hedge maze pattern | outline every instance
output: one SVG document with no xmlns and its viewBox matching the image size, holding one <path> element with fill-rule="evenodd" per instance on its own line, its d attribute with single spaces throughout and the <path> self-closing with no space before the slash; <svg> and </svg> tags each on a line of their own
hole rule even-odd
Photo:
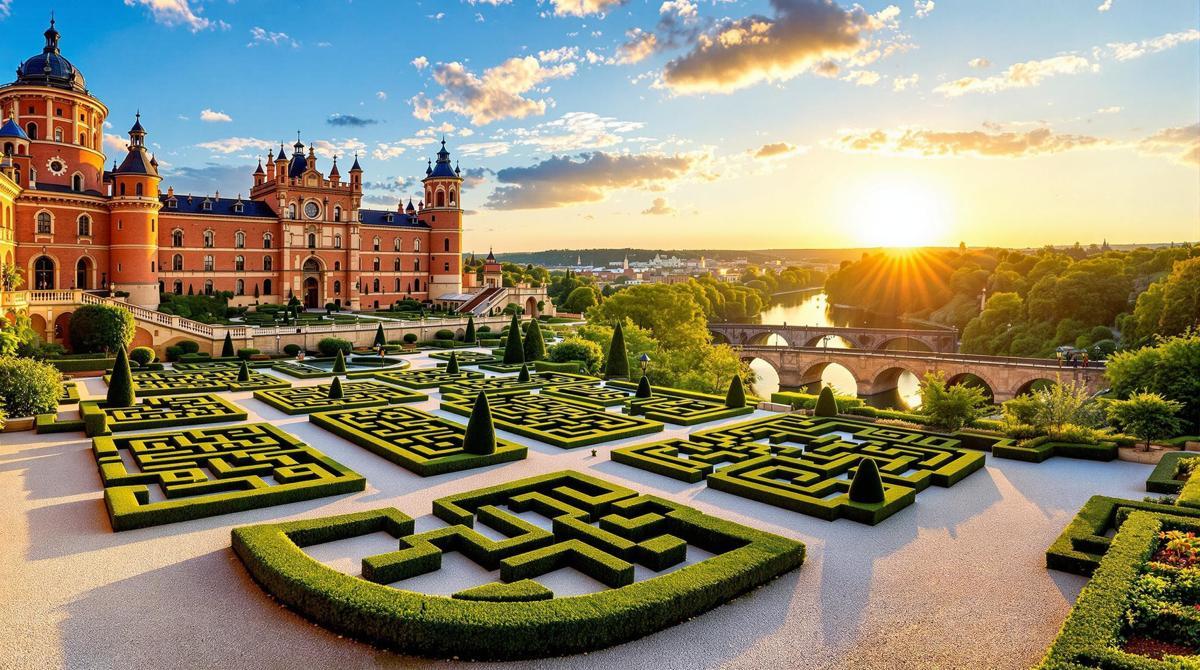
<svg viewBox="0 0 1200 670">
<path fill-rule="evenodd" d="M 314 414 L 309 417 L 311 422 L 421 476 L 430 476 L 524 459 L 528 453 L 525 446 L 498 440 L 496 450 L 491 454 L 471 454 L 463 450 L 464 426 L 412 408 L 400 406 L 391 406 L 377 409 L 358 409 Z"/>
<path fill-rule="evenodd" d="M 592 385 L 574 384 L 576 385 L 544 387 L 539 394 L 569 400 L 599 407 L 609 407 L 622 405 L 632 396 L 631 392 L 609 386 L 604 387 Z"/>
<path fill-rule="evenodd" d="M 930 433 L 898 429 L 845 419 L 808 418 L 795 414 L 786 414 L 693 433 L 689 437 L 614 449 L 612 460 L 687 482 L 707 481 L 709 487 L 829 520 L 845 518 L 874 525 L 915 501 L 916 494 L 933 484 L 947 488 L 983 466 L 985 454 L 961 449 L 957 439 Z M 868 456 L 877 462 L 885 488 L 885 500 L 875 505 L 850 501 L 848 488 L 861 460 Z"/>
<path fill-rule="evenodd" d="M 280 388 L 286 388 L 292 385 L 288 382 L 256 371 L 250 371 L 250 379 L 246 382 L 237 382 L 239 370 L 235 367 L 184 371 L 134 371 L 132 375 L 137 396 L 166 395 L 180 393 L 208 393 L 220 391 L 237 391 Z M 106 374 L 105 381 L 109 381 L 110 377 Z"/>
<path fill-rule="evenodd" d="M 458 362 L 460 366 L 469 366 L 478 365 L 484 363 L 492 363 L 498 360 L 490 353 L 477 351 L 457 351 L 456 353 Z M 443 351 L 438 351 L 427 354 L 431 358 L 442 362 L 437 365 L 441 367 L 451 358 L 451 352 Z"/>
<path fill-rule="evenodd" d="M 571 373 L 555 372 L 531 373 L 529 382 L 520 382 L 516 376 L 478 378 L 468 379 L 445 384 L 440 389 L 444 395 L 470 395 L 473 399 L 480 390 L 488 394 L 510 391 L 527 391 L 550 386 L 595 385 L 599 383 L 599 378 Z"/>
<path fill-rule="evenodd" d="M 327 384 L 258 391 L 254 391 L 254 397 L 289 415 L 354 408 L 371 407 L 400 403 L 415 402 L 427 399 L 427 395 L 377 382 L 367 381 L 342 384 L 343 397 L 339 399 L 330 399 L 328 395 L 331 384 Z"/>
<path fill-rule="evenodd" d="M 366 479 L 270 424 L 256 423 L 233 426 L 93 439 L 93 448 L 104 487 L 104 498 L 113 529 L 117 531 L 175 522 L 363 490 Z M 159 495 L 152 499 L 152 486 Z"/>
<path fill-rule="evenodd" d="M 668 395 L 659 393 L 649 398 L 637 398 L 629 400 L 627 407 L 630 414 L 644 416 L 649 419 L 685 426 L 750 414 L 755 410 L 752 406 L 732 408 L 726 407 L 724 402 L 679 396 Z"/>
<path fill-rule="evenodd" d="M 563 448 L 573 448 L 661 431 L 665 428 L 662 423 L 606 411 L 596 407 L 548 396 L 522 393 L 488 395 L 494 423 L 498 428 Z M 469 417 L 476 395 L 443 395 L 442 409 Z"/>
<path fill-rule="evenodd" d="M 233 548 L 257 582 L 280 601 L 321 624 L 362 639 L 404 652 L 443 657 L 508 660 L 578 653 L 634 639 L 695 616 L 802 564 L 803 544 L 700 513 L 694 509 L 568 470 L 450 496 L 433 501 L 433 513 L 450 526 L 413 535 L 414 519 L 391 508 L 324 518 L 238 528 L 233 531 Z M 443 553 L 456 551 L 496 574 L 497 581 L 459 591 L 449 599 L 404 589 L 404 580 L 441 569 Z M 361 577 L 345 574 L 308 558 L 303 547 L 382 531 L 397 537 L 397 550 L 362 559 Z M 566 566 L 595 578 L 610 588 L 582 596 L 558 598 L 536 579 Z M 704 560 L 635 582 L 635 563 L 657 573 L 684 562 L 691 546 L 713 554 Z M 533 512 L 551 520 L 551 531 L 517 516 L 518 512 Z M 478 522 L 505 536 L 497 541 L 475 529 Z"/>
<path fill-rule="evenodd" d="M 64 405 L 77 403 L 80 399 L 79 389 L 77 383 L 73 381 L 63 382 L 63 393 L 58 402 L 59 405 Z"/>
<path fill-rule="evenodd" d="M 374 379 L 407 387 L 421 389 L 436 388 L 446 384 L 482 378 L 483 374 L 476 371 L 461 371 L 457 375 L 449 374 L 442 369 L 430 368 L 386 372 L 375 372 L 369 375 Z"/>
</svg>

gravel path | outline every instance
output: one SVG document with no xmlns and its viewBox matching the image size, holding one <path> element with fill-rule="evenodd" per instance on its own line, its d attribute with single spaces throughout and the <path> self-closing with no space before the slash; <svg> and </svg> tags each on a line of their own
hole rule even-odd
<svg viewBox="0 0 1200 670">
<path fill-rule="evenodd" d="M 566 451 L 506 433 L 502 437 L 531 446 L 525 462 L 423 479 L 307 422 L 306 416 L 289 417 L 242 393 L 225 395 L 249 410 L 251 419 L 275 423 L 367 477 L 365 492 L 115 534 L 109 530 L 89 440 L 76 435 L 0 434 L 0 664 L 0 668 L 427 668 L 429 661 L 398 655 L 335 636 L 276 605 L 252 582 L 228 546 L 231 526 L 394 506 L 431 525 L 430 502 L 439 496 L 569 467 L 697 507 L 703 511 L 806 542 L 809 554 L 804 566 L 757 591 L 681 625 L 634 642 L 587 655 L 496 666 L 523 668 L 974 668 L 1027 668 L 1037 662 L 1060 626 L 1085 580 L 1044 569 L 1044 551 L 1090 494 L 1140 498 L 1150 466 L 1054 459 L 1038 465 L 988 458 L 988 466 L 950 489 L 930 488 L 913 505 L 873 528 L 848 521 L 827 522 L 613 463 L 606 456 L 611 447 L 658 438 L 634 438 L 601 446 L 595 459 L 588 448 Z M 88 379 L 83 397 L 103 395 L 102 380 Z M 432 359 L 413 357 L 414 367 L 431 367 Z M 699 429 L 668 428 L 663 438 Z M 432 411 L 438 402 L 431 400 L 416 407 Z"/>
</svg>

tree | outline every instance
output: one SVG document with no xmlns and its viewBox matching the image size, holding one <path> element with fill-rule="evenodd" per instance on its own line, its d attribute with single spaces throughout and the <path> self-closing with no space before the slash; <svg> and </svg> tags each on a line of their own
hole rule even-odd
<svg viewBox="0 0 1200 670">
<path fill-rule="evenodd" d="M 921 413 L 928 417 L 933 424 L 954 432 L 971 423 L 982 415 L 988 402 L 981 388 L 964 384 L 947 386 L 944 373 L 926 373 L 920 385 L 920 394 L 922 402 Z"/>
<path fill-rule="evenodd" d="M 605 362 L 605 378 L 609 379 L 616 378 L 627 378 L 629 374 L 629 364 L 624 340 L 622 323 L 618 320 L 614 327 Z"/>
<path fill-rule="evenodd" d="M 232 341 L 231 334 L 227 331 L 225 335 L 224 341 L 222 346 L 221 357 L 226 358 L 230 358 L 235 356 L 235 352 L 234 345 Z"/>
<path fill-rule="evenodd" d="M 529 370 L 528 365 L 523 363 L 521 366 L 517 379 L 518 383 L 528 383 L 531 379 Z"/>
<path fill-rule="evenodd" d="M 648 398 L 652 397 L 652 390 L 650 382 L 646 375 L 642 375 L 639 381 L 638 387 L 635 394 L 635 398 Z"/>
<path fill-rule="evenodd" d="M 383 323 L 378 323 L 372 346 L 376 348 L 386 346 L 386 338 L 382 324 Z"/>
<path fill-rule="evenodd" d="M 106 398 L 106 407 L 121 408 L 133 406 L 135 399 L 135 388 L 127 355 L 122 346 L 118 351 L 115 363 L 108 384 L 108 390 Z"/>
<path fill-rule="evenodd" d="M 456 352 L 452 351 L 446 367 L 445 372 L 450 375 L 456 375 L 460 374 L 460 367 Z"/>
<path fill-rule="evenodd" d="M 344 398 L 344 393 L 340 377 L 334 376 L 327 393 L 327 398 L 331 400 L 338 400 Z"/>
<path fill-rule="evenodd" d="M 246 383 L 250 381 L 250 373 L 247 361 L 244 360 L 240 362 L 239 370 L 236 381 L 240 383 Z"/>
<path fill-rule="evenodd" d="M 485 393 L 481 390 L 475 399 L 463 439 L 463 449 L 466 453 L 484 455 L 494 453 L 496 446 L 496 436 L 489 401 Z"/>
<path fill-rule="evenodd" d="M 878 467 L 873 458 L 865 457 L 859 463 L 849 488 L 848 497 L 853 502 L 865 504 L 878 504 L 884 502 L 885 498 L 884 487 Z"/>
<path fill-rule="evenodd" d="M 94 353 L 115 351 L 127 347 L 133 339 L 135 328 L 134 318 L 128 310 L 112 305 L 88 304 L 79 307 L 72 313 L 69 326 L 70 343 L 75 353 Z"/>
<path fill-rule="evenodd" d="M 344 353 L 342 349 L 337 349 L 336 356 L 332 370 L 333 375 L 347 374 L 347 369 Z"/>
<path fill-rule="evenodd" d="M 704 310 L 698 302 L 693 287 L 686 285 L 647 284 L 628 287 L 588 310 L 588 320 L 607 322 L 630 320 L 635 324 L 651 331 L 654 338 L 665 348 L 679 348 L 709 343 L 710 339 Z"/>
<path fill-rule="evenodd" d="M 1118 400 L 1110 402 L 1107 409 L 1109 420 L 1119 429 L 1141 439 L 1144 445 L 1143 451 L 1149 451 L 1152 440 L 1174 436 L 1180 431 L 1182 423 L 1176 416 L 1183 407 L 1182 403 L 1167 399 L 1156 393 L 1141 392 L 1133 394 L 1126 400 Z"/>
<path fill-rule="evenodd" d="M 731 379 L 725 399 L 725 406 L 729 408 L 743 408 L 746 404 L 746 397 L 742 381 L 740 375 L 734 375 Z"/>
<path fill-rule="evenodd" d="M 1150 290 L 1138 297 L 1135 309 L 1138 335 L 1145 337 L 1155 334 L 1165 336 L 1179 335 L 1191 328 L 1200 327 L 1200 257 L 1176 261 L 1169 276 L 1152 286 Z"/>
<path fill-rule="evenodd" d="M 525 361 L 520 330 L 520 324 L 517 315 L 513 314 L 509 328 L 503 360 L 503 364 L 511 364 L 524 363 Z"/>
<path fill-rule="evenodd" d="M 539 323 L 536 319 L 532 319 L 525 334 L 523 344 L 523 354 L 526 362 L 532 362 L 546 359 L 546 349 Z"/>
<path fill-rule="evenodd" d="M 473 315 L 468 317 L 468 321 L 465 330 L 463 341 L 466 343 L 475 343 L 477 340 L 477 336 Z"/>
<path fill-rule="evenodd" d="M 577 361 L 583 364 L 588 373 L 593 373 L 597 371 L 603 358 L 603 350 L 599 345 L 591 341 L 578 337 L 567 337 L 561 342 L 550 347 L 548 353 L 548 360 L 555 362 L 564 362 Z"/>
<path fill-rule="evenodd" d="M 836 417 L 839 413 L 839 409 L 831 386 L 824 386 L 820 392 L 814 410 L 814 416 L 821 417 Z"/>
<path fill-rule="evenodd" d="M 1179 336 L 1167 338 L 1152 346 L 1133 351 L 1117 352 L 1107 360 L 1105 373 L 1117 398 L 1128 398 L 1139 392 L 1157 393 L 1167 399 L 1183 403 L 1180 416 L 1187 424 L 1189 432 L 1200 429 L 1200 331 L 1192 331 Z"/>
<path fill-rule="evenodd" d="M 590 286 L 579 286 L 571 291 L 562 304 L 562 309 L 568 312 L 579 313 L 585 312 L 592 307 L 598 304 L 597 293 L 596 289 Z"/>
<path fill-rule="evenodd" d="M 28 358 L 21 358 L 9 356 L 0 356 L 0 408 L 5 409 L 9 417 L 24 417 L 57 411 L 58 403 L 63 394 L 62 374 L 50 364 Z"/>
</svg>

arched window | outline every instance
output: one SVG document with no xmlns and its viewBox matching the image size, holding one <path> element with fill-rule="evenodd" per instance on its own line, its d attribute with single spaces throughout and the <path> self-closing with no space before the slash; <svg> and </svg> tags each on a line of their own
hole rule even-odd
<svg viewBox="0 0 1200 670">
<path fill-rule="evenodd" d="M 78 224 L 78 236 L 91 236 L 91 221 L 88 215 L 84 214 L 79 217 L 77 222 Z"/>
<path fill-rule="evenodd" d="M 182 254 L 175 254 L 172 258 L 172 271 L 182 271 L 184 268 L 184 260 Z"/>
<path fill-rule="evenodd" d="M 209 272 L 214 271 L 214 258 L 210 255 L 205 255 L 203 261 L 204 271 Z"/>
<path fill-rule="evenodd" d="M 235 271 L 245 271 L 245 261 L 244 256 L 239 255 L 235 257 L 234 263 L 235 267 Z"/>
<path fill-rule="evenodd" d="M 55 288 L 55 268 L 54 261 L 46 256 L 41 256 L 35 261 L 34 268 L 34 287 L 38 290 L 51 290 Z"/>
<path fill-rule="evenodd" d="M 213 295 L 213 280 L 206 280 L 204 284 L 204 295 Z"/>
<path fill-rule="evenodd" d="M 63 142 L 63 132 L 61 128 L 54 130 L 54 142 Z"/>
<path fill-rule="evenodd" d="M 416 271 L 420 272 L 420 259 L 414 259 L 414 265 L 413 270 Z"/>
<path fill-rule="evenodd" d="M 451 207 L 455 207 L 456 205 L 455 191 L 452 187 L 449 192 L 450 204 Z"/>
<path fill-rule="evenodd" d="M 380 238 L 377 236 L 373 238 L 373 251 L 379 251 L 381 242 Z"/>
<path fill-rule="evenodd" d="M 397 257 L 397 258 L 394 259 L 394 271 L 399 272 L 401 271 L 401 259 Z"/>
<path fill-rule="evenodd" d="M 31 140 L 38 140 L 38 127 L 36 123 L 31 122 L 26 125 L 26 133 Z"/>
<path fill-rule="evenodd" d="M 449 253 L 450 249 L 450 239 L 445 237 L 444 242 L 444 251 Z"/>
<path fill-rule="evenodd" d="M 91 281 L 92 267 L 90 259 L 86 257 L 81 257 L 77 262 L 75 288 L 85 290 L 91 288 Z"/>
<path fill-rule="evenodd" d="M 335 261 L 334 264 L 334 271 L 340 271 L 341 269 L 340 265 L 340 261 Z"/>
<path fill-rule="evenodd" d="M 373 271 L 377 272 L 381 270 L 380 260 L 377 256 L 373 260 Z"/>
<path fill-rule="evenodd" d="M 333 285 L 333 290 L 335 295 L 340 295 L 341 291 L 341 281 L 335 281 Z"/>
<path fill-rule="evenodd" d="M 263 234 L 263 248 L 268 249 L 272 248 L 272 234 L 268 232 Z"/>
<path fill-rule="evenodd" d="M 84 180 L 82 175 L 77 173 L 72 178 L 72 190 L 76 192 L 82 192 L 84 189 Z"/>
<path fill-rule="evenodd" d="M 15 153 L 15 145 L 11 142 L 7 142 L 4 146 L 4 154 L 10 156 Z"/>
<path fill-rule="evenodd" d="M 401 288 L 401 280 L 397 277 L 394 282 L 394 292 L 395 292 L 399 293 Z"/>
<path fill-rule="evenodd" d="M 126 186 L 124 182 L 123 182 L 119 184 L 119 195 L 123 196 L 126 195 Z"/>
<path fill-rule="evenodd" d="M 450 265 L 447 261 L 445 264 L 444 262 L 444 272 L 449 272 L 450 270 Z"/>
<path fill-rule="evenodd" d="M 139 197 L 143 195 L 143 184 L 139 182 L 135 186 L 135 195 Z"/>
<path fill-rule="evenodd" d="M 295 203 L 293 203 L 288 206 L 287 211 L 287 218 L 292 219 L 297 219 L 297 207 Z"/>
<path fill-rule="evenodd" d="M 235 294 L 240 296 L 245 294 L 245 287 L 244 280 L 238 279 L 235 284 Z"/>
<path fill-rule="evenodd" d="M 271 256 L 265 256 L 263 259 L 263 271 L 273 271 L 273 262 Z"/>
<path fill-rule="evenodd" d="M 375 278 L 372 283 L 372 290 L 377 293 L 380 291 L 380 282 L 378 278 Z"/>
<path fill-rule="evenodd" d="M 272 295 L 272 280 L 268 278 L 269 279 L 264 279 L 263 284 L 263 295 Z"/>
<path fill-rule="evenodd" d="M 315 233 L 309 233 L 307 236 L 307 246 L 311 249 L 315 249 L 317 245 L 317 237 Z"/>
<path fill-rule="evenodd" d="M 39 234 L 52 234 L 52 217 L 50 213 L 44 211 L 38 213 L 36 221 L 36 232 Z"/>
<path fill-rule="evenodd" d="M 342 249 L 342 236 L 339 234 L 335 234 L 333 240 L 335 249 Z"/>
<path fill-rule="evenodd" d="M 245 248 L 245 235 L 243 231 L 238 231 L 235 235 L 235 248 Z"/>
<path fill-rule="evenodd" d="M 421 249 L 420 244 L 420 239 L 415 237 L 414 242 L 414 252 L 420 252 Z"/>
<path fill-rule="evenodd" d="M 445 207 L 445 192 L 439 188 L 436 193 L 436 207 Z"/>
<path fill-rule="evenodd" d="M 401 252 L 401 239 L 397 237 L 398 238 L 394 238 L 393 242 L 394 252 Z"/>
<path fill-rule="evenodd" d="M 342 217 L 342 210 L 340 205 L 334 207 L 334 220 L 340 222 Z"/>
<path fill-rule="evenodd" d="M 210 230 L 206 230 L 203 235 L 203 244 L 205 248 L 213 248 L 215 244 L 215 233 Z"/>
<path fill-rule="evenodd" d="M 415 279 L 414 282 L 414 292 L 420 292 L 421 290 L 421 283 L 419 279 Z"/>
<path fill-rule="evenodd" d="M 184 234 L 182 230 L 174 230 L 172 233 L 172 247 L 182 247 L 183 245 Z"/>
<path fill-rule="evenodd" d="M 176 280 L 173 284 L 173 292 L 177 295 L 183 295 L 183 286 L 182 281 Z"/>
</svg>

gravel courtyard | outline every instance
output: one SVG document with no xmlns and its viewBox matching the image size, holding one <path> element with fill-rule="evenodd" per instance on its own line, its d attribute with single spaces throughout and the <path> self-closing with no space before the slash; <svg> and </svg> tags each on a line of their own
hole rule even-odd
<svg viewBox="0 0 1200 670">
<path fill-rule="evenodd" d="M 0 668 L 403 668 L 428 666 L 431 661 L 399 655 L 333 635 L 277 605 L 252 582 L 230 549 L 230 529 L 234 526 L 395 506 L 432 528 L 431 500 L 445 495 L 561 469 L 575 469 L 691 505 L 708 513 L 803 541 L 809 549 L 804 567 L 725 606 L 644 639 L 587 655 L 498 665 L 523 668 L 1027 668 L 1039 661 L 1086 580 L 1044 569 L 1044 550 L 1091 494 L 1142 498 L 1149 466 L 1056 459 L 1036 464 L 988 458 L 987 467 L 949 489 L 932 487 L 919 495 L 916 503 L 873 528 L 845 520 L 832 523 L 610 462 L 610 448 L 677 436 L 747 417 L 600 445 L 594 458 L 589 447 L 567 451 L 501 431 L 500 437 L 530 446 L 526 461 L 424 479 L 309 423 L 307 416 L 286 416 L 244 393 L 222 394 L 250 411 L 250 419 L 274 423 L 368 478 L 365 492 L 119 533 L 110 531 L 90 442 L 79 433 L 39 435 L 27 432 L 0 435 Z M 466 419 L 437 410 L 436 391 L 428 401 L 411 406 L 462 422 Z M 102 396 L 106 387 L 100 379 L 88 379 L 83 397 Z M 415 367 L 431 367 L 434 361 L 423 355 L 410 358 Z M 322 382 L 289 380 L 298 386 Z"/>
</svg>

